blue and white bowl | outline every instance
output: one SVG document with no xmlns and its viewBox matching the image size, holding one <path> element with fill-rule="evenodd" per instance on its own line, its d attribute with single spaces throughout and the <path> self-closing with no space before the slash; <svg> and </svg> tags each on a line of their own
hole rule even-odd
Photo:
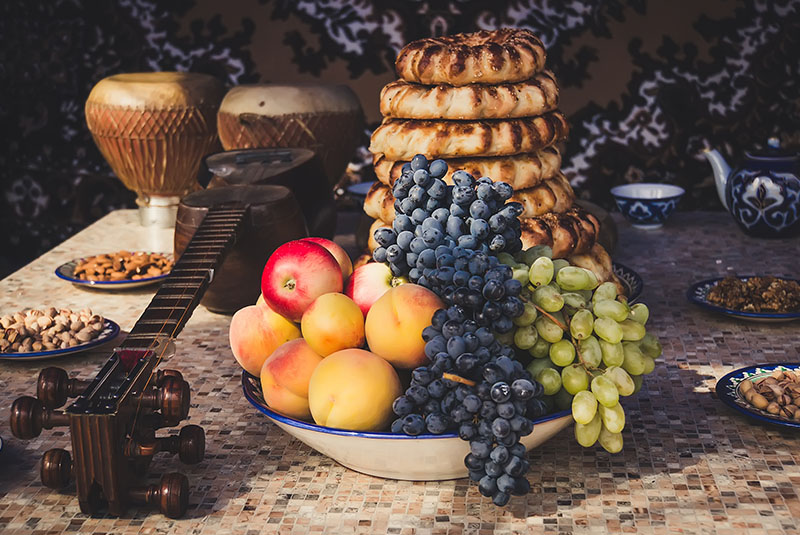
<svg viewBox="0 0 800 535">
<path fill-rule="evenodd" d="M 382 432 L 359 432 L 326 427 L 288 417 L 273 410 L 264 401 L 259 380 L 246 372 L 242 373 L 242 386 L 245 397 L 251 404 L 285 432 L 342 465 L 355 471 L 383 478 L 416 481 L 446 480 L 467 477 L 468 472 L 464 464 L 464 458 L 470 450 L 469 443 L 462 440 L 455 434 L 409 436 Z M 535 419 L 533 431 L 520 440 L 528 450 L 537 447 L 573 423 L 571 411 L 565 410 Z"/>
<path fill-rule="evenodd" d="M 649 229 L 655 229 L 661 227 L 665 221 L 672 213 L 685 192 L 683 188 L 671 184 L 649 183 L 638 183 L 616 186 L 610 190 L 620 211 L 629 222 L 636 228 Z"/>
</svg>

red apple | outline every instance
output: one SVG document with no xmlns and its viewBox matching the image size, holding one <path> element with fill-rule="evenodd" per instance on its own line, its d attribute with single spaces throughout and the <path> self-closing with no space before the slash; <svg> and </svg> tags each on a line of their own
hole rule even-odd
<svg viewBox="0 0 800 535">
<path fill-rule="evenodd" d="M 395 277 L 388 266 L 382 263 L 373 262 L 358 266 L 347 281 L 343 292 L 358 305 L 365 317 L 374 302 L 384 294 L 389 289 L 409 281 L 402 277 Z"/>
<path fill-rule="evenodd" d="M 316 237 L 309 237 L 302 240 L 316 243 L 329 251 L 337 261 L 341 269 L 344 281 L 353 273 L 353 266 L 350 257 L 344 249 L 333 241 L 324 238 Z"/>
<path fill-rule="evenodd" d="M 285 244 L 276 249 L 269 258 L 264 268 L 261 283 L 262 293 L 267 304 L 275 311 L 292 321 L 299 322 L 304 312 L 317 297 L 326 293 L 341 292 L 343 288 L 342 271 L 335 257 L 325 248 L 315 243 L 303 240 L 296 240 Z"/>
</svg>

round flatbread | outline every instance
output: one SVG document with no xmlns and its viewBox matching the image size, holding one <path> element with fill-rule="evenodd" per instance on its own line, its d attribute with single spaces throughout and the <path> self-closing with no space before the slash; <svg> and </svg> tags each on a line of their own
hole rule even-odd
<svg viewBox="0 0 800 535">
<path fill-rule="evenodd" d="M 553 258 L 566 258 L 576 254 L 587 253 L 596 242 L 599 229 L 599 223 L 593 215 L 578 207 L 574 207 L 561 214 L 549 213 L 537 217 L 520 219 L 522 234 L 521 238 L 524 249 L 537 245 L 549 245 L 553 251 Z"/>
<path fill-rule="evenodd" d="M 551 146 L 532 153 L 526 153 L 511 156 L 476 158 L 444 159 L 448 166 L 448 171 L 444 178 L 445 182 L 452 185 L 452 173 L 458 170 L 464 170 L 476 177 L 486 176 L 498 181 L 509 183 L 515 190 L 533 187 L 545 180 L 552 178 L 558 173 L 561 165 L 561 156 L 559 150 L 555 147 Z M 388 185 L 393 185 L 395 181 L 402 173 L 402 167 L 405 161 L 390 161 L 381 152 L 373 156 L 374 169 L 378 180 Z"/>
<path fill-rule="evenodd" d="M 523 82 L 492 85 L 478 84 L 456 87 L 442 84 L 434 86 L 415 84 L 400 80 L 389 83 L 381 90 L 380 105 L 381 114 L 386 117 L 421 119 L 449 119 L 456 120 L 499 119 L 537 116 L 556 109 L 558 105 L 559 87 L 551 71 L 544 71 Z"/>
<path fill-rule="evenodd" d="M 375 182 L 367 193 L 363 207 L 366 214 L 374 219 L 381 220 L 390 224 L 393 222 L 395 216 L 394 199 L 390 187 L 379 182 Z"/>
<path fill-rule="evenodd" d="M 523 205 L 523 213 L 519 216 L 523 218 L 540 216 L 549 212 L 560 213 L 567 211 L 574 204 L 575 198 L 574 191 L 566 177 L 559 172 L 554 178 L 543 181 L 535 187 L 515 191 L 510 200 L 518 202 Z"/>
<path fill-rule="evenodd" d="M 482 30 L 477 32 L 422 39 L 409 43 L 400 51 L 395 64 L 398 77 L 409 82 L 424 84 L 444 84 L 459 86 L 475 83 L 494 84 L 516 82 L 528 79 L 544 68 L 546 57 L 545 47 L 539 38 L 529 30 L 505 28 L 497 30 Z"/>
<path fill-rule="evenodd" d="M 523 208 L 523 212 L 519 217 L 526 218 L 539 216 L 553 212 L 559 213 L 564 212 L 571 208 L 575 199 L 574 191 L 565 176 L 559 173 L 556 177 L 545 181 L 532 188 L 516 190 L 508 202 L 519 202 Z M 371 217 L 391 223 L 395 217 L 394 198 L 390 186 L 377 182 L 370 188 L 364 203 L 364 211 Z"/>
<path fill-rule="evenodd" d="M 425 154 L 429 159 L 440 158 L 452 158 L 502 156 L 533 152 L 554 144 L 567 136 L 569 130 L 566 118 L 559 110 L 537 117 L 497 120 L 464 121 L 397 119 L 388 118 L 373 132 L 369 149 L 373 154 L 383 153 L 388 160 L 410 160 L 417 154 Z"/>
</svg>

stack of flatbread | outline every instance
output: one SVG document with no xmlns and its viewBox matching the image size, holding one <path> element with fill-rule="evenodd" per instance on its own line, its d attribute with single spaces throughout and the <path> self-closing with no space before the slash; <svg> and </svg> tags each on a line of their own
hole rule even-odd
<svg viewBox="0 0 800 535">
<path fill-rule="evenodd" d="M 545 69 L 546 52 L 540 40 L 528 30 L 502 29 L 419 40 L 405 46 L 396 60 L 397 80 L 386 85 L 381 92 L 380 107 L 384 120 L 372 135 L 370 147 L 378 180 L 367 196 L 365 211 L 376 220 L 372 227 L 389 226 L 394 218 L 393 182 L 400 176 L 402 166 L 417 154 L 424 154 L 429 160 L 444 159 L 449 168 L 444 180 L 450 184 L 453 171 L 464 170 L 477 177 L 484 176 L 509 183 L 515 190 L 511 200 L 522 204 L 522 240 L 525 247 L 542 244 L 551 245 L 555 258 L 570 258 L 575 263 L 594 270 L 602 281 L 613 278 L 610 257 L 596 241 L 600 225 L 592 215 L 573 205 L 576 195 L 561 169 L 561 157 L 557 144 L 566 138 L 569 128 L 565 117 L 559 109 L 559 87 L 553 73 Z"/>
</svg>

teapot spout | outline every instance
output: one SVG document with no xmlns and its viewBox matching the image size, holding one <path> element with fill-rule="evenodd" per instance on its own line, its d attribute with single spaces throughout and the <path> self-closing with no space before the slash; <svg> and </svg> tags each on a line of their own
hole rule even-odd
<svg viewBox="0 0 800 535">
<path fill-rule="evenodd" d="M 726 209 L 729 209 L 726 200 L 726 185 L 731 169 L 721 154 L 715 149 L 707 148 L 703 150 L 703 154 L 711 165 L 714 174 L 716 189 L 721 202 Z"/>
</svg>

